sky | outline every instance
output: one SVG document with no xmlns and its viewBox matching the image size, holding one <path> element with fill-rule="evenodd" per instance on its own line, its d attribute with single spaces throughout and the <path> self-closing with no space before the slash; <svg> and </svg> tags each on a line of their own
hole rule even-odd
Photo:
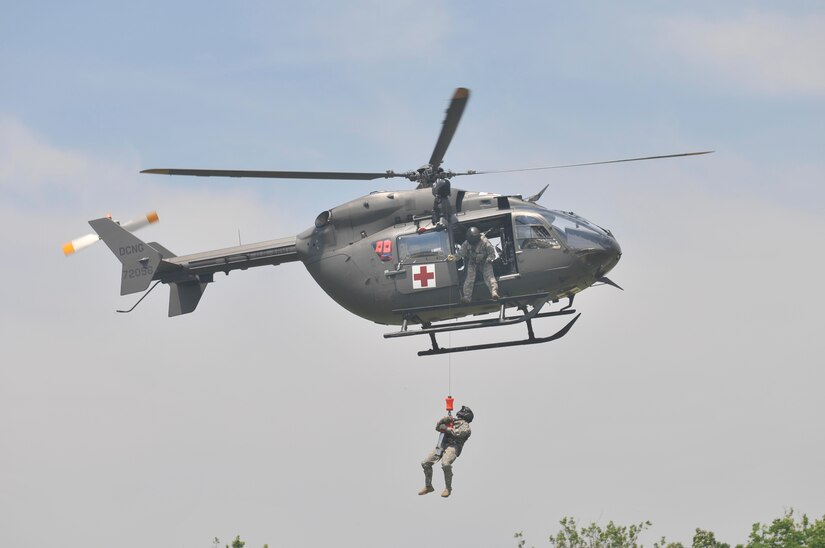
<svg viewBox="0 0 825 548">
<path fill-rule="evenodd" d="M 825 231 L 825 10 L 819 2 L 542 2 L 432 1 L 111 3 L 3 2 L 0 23 L 0 241 L 4 250 L 0 291 L 0 542 L 12 546 L 208 547 L 239 534 L 252 546 L 515 546 L 514 533 L 522 530 L 530 545 L 544 546 L 564 515 L 582 522 L 653 523 L 644 544 L 662 537 L 689 543 L 696 527 L 713 530 L 723 542 L 744 542 L 753 522 L 771 520 L 790 508 L 816 517 L 825 514 L 823 367 L 821 241 Z M 119 296 L 119 264 L 102 244 L 65 259 L 61 244 L 91 231 L 86 221 L 109 213 L 123 221 L 156 209 L 162 221 L 138 234 L 182 254 L 292 235 L 305 230 L 319 212 L 377 189 L 404 188 L 405 181 L 373 182 L 192 179 L 139 175 L 141 169 L 166 167 L 373 171 L 414 169 L 429 159 L 450 95 L 460 85 L 473 91 L 444 165 L 451 170 L 507 169 L 713 149 L 712 156 L 464 178 L 456 187 L 527 196 L 550 184 L 540 203 L 552 209 L 571 210 L 614 231 L 624 255 L 610 276 L 626 290 L 595 286 L 575 298 L 582 317 L 567 337 L 547 345 L 421 358 L 424 341 L 383 339 L 390 329 L 352 316 L 323 293 L 299 262 L 216 276 L 194 314 L 167 319 L 167 288 L 159 288 L 130 315 L 115 314 L 137 299 Z M 419 463 L 437 441 L 434 428 L 450 386 L 457 403 L 474 409 L 473 435 L 456 464 L 451 498 L 415 496 L 423 482 Z M 487 342 L 489 333 L 460 333 L 452 344 Z M 559 328 L 548 320 L 536 329 L 545 335 Z M 519 329 L 492 336 L 521 337 Z"/>
</svg>

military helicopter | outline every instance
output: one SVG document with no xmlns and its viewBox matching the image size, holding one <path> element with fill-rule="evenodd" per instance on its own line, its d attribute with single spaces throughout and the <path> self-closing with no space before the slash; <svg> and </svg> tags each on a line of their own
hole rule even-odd
<svg viewBox="0 0 825 548">
<path fill-rule="evenodd" d="M 414 171 L 356 172 L 259 171 L 198 169 L 147 169 L 140 173 L 192 176 L 359 180 L 405 178 L 416 184 L 416 189 L 377 191 L 319 213 L 312 226 L 296 236 L 179 256 L 157 243 L 145 243 L 108 216 L 88 222 L 122 264 L 121 295 L 146 292 L 130 311 L 159 283 L 170 285 L 169 317 L 193 312 L 215 273 L 301 261 L 318 284 L 336 302 L 354 314 L 382 325 L 400 325 L 400 330 L 384 334 L 385 338 L 428 335 L 432 347 L 417 354 L 429 355 L 544 343 L 563 337 L 581 316 L 572 307 L 575 294 L 598 283 L 619 287 L 606 276 L 621 258 L 621 249 L 612 232 L 571 212 L 550 210 L 537 203 L 548 186 L 526 199 L 519 195 L 502 195 L 451 188 L 453 177 L 560 168 L 707 154 L 712 151 L 695 152 L 513 170 L 452 172 L 441 169 L 442 162 L 469 98 L 469 89 L 456 88 L 446 112 L 441 131 L 428 163 Z M 494 301 L 484 283 L 477 283 L 470 303 L 461 303 L 461 290 L 467 270 L 455 254 L 469 227 L 477 227 L 495 246 L 497 256 L 493 265 L 502 296 Z M 439 346 L 435 335 L 446 332 L 507 326 L 525 323 L 528 337 L 522 339 L 455 347 Z M 551 335 L 537 338 L 532 327 L 535 319 L 575 314 L 563 328 Z M 567 304 L 557 310 L 541 310 L 566 298 Z M 470 320 L 452 321 L 469 316 Z"/>
</svg>

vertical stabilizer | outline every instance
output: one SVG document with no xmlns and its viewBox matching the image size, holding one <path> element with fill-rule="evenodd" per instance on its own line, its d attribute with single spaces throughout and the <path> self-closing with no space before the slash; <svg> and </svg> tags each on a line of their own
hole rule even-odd
<svg viewBox="0 0 825 548">
<path fill-rule="evenodd" d="M 90 225 L 122 264 L 121 295 L 131 294 L 146 290 L 149 286 L 160 263 L 162 258 L 159 252 L 108 218 L 103 218 L 89 221 Z"/>
<path fill-rule="evenodd" d="M 186 314 L 193 312 L 197 306 L 208 284 L 197 281 L 189 281 L 185 282 L 174 282 L 169 284 L 170 288 L 170 295 L 168 315 L 170 317 Z"/>
</svg>

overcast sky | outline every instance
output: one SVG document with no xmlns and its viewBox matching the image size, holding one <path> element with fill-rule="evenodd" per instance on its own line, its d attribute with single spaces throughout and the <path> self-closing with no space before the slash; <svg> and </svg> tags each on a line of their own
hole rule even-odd
<svg viewBox="0 0 825 548">
<path fill-rule="evenodd" d="M 712 530 L 725 542 L 744 542 L 752 522 L 770 520 L 790 507 L 817 516 L 825 515 L 825 467 L 822 246 L 825 229 L 825 12 L 820 2 L 660 2 L 520 3 L 356 0 L 349 2 L 3 2 L 0 29 L 0 206 L 3 282 L 0 288 L 0 541 L 7 546 L 207 547 L 240 533 L 250 546 L 514 546 L 513 533 L 521 530 L 538 548 L 566 514 L 581 521 L 654 522 L 647 544 L 661 535 L 688 543 L 696 526 Z M 614 231 L 625 253 L 610 277 L 625 288 L 592 287 L 575 300 L 582 317 L 566 338 L 547 345 L 425 358 L 415 356 L 425 341 L 382 339 L 389 329 L 350 315 L 319 290 L 300 262 L 217 276 L 194 315 L 166 318 L 168 288 L 159 288 L 129 316 L 114 313 L 137 299 L 119 296 L 119 263 L 102 244 L 66 259 L 60 245 L 91 230 L 85 222 L 109 212 L 123 221 L 156 208 L 162 221 L 139 235 L 181 254 L 248 242 L 294 235 L 311 225 L 316 213 L 374 190 L 406 183 L 210 180 L 137 175 L 140 169 L 156 167 L 341 170 L 409 170 L 427 162 L 449 98 L 456 86 L 470 87 L 473 93 L 444 165 L 454 170 L 511 168 L 715 149 L 706 157 L 461 179 L 461 188 L 529 196 L 549 182 L 543 205 L 575 212 Z M 472 438 L 456 464 L 453 497 L 415 496 L 423 481 L 419 462 L 435 443 L 451 363 L 453 396 L 476 412 Z M 490 333 L 454 334 L 453 344 L 487 341 Z M 548 334 L 560 326 L 547 319 L 537 330 Z"/>
</svg>

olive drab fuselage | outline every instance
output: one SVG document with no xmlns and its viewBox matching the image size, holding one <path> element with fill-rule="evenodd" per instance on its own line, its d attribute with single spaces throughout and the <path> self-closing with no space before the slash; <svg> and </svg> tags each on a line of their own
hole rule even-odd
<svg viewBox="0 0 825 548">
<path fill-rule="evenodd" d="M 621 250 L 612 233 L 570 212 L 551 210 L 536 204 L 548 186 L 528 198 L 467 191 L 451 187 L 455 177 L 552 169 L 702 155 L 712 151 L 691 152 L 499 171 L 471 170 L 455 173 L 442 165 L 471 93 L 463 86 L 455 89 L 446 111 L 436 143 L 426 163 L 410 171 L 307 171 L 159 168 L 145 169 L 142 173 L 197 177 L 231 177 L 277 179 L 352 180 L 369 181 L 402 178 L 416 185 L 416 190 L 378 191 L 320 213 L 313 226 L 298 235 L 178 256 L 156 242 L 144 243 L 130 232 L 146 222 L 120 224 L 105 216 L 88 222 L 96 232 L 64 244 L 65 255 L 102 239 L 121 264 L 121 296 L 152 290 L 159 282 L 170 286 L 168 315 L 172 317 L 192 313 L 217 274 L 300 261 L 331 298 L 352 313 L 378 323 L 401 325 L 400 331 L 383 334 L 387 338 L 427 335 L 433 348 L 417 353 L 427 355 L 547 343 L 565 336 L 580 316 L 572 307 L 574 295 L 598 282 L 620 287 L 605 276 L 621 258 Z M 488 342 L 451 348 L 439 346 L 435 335 L 454 331 L 510 326 L 523 323 L 527 330 L 526 339 Z M 491 264 L 498 288 L 491 276 L 490 262 L 465 266 L 473 257 L 459 251 L 469 228 L 476 227 L 491 244 L 497 255 Z M 548 336 L 536 336 L 533 319 L 573 315 L 563 328 Z M 456 322 L 443 321 L 495 312 L 499 317 L 473 318 Z M 569 303 L 557 311 L 546 305 L 567 298 Z M 485 280 L 467 279 L 475 270 Z"/>
<path fill-rule="evenodd" d="M 504 196 L 453 189 L 449 200 L 456 215 L 451 236 L 445 227 L 437 228 L 432 223 L 433 194 L 429 188 L 413 190 L 378 191 L 336 207 L 319 215 L 314 226 L 296 237 L 296 253 L 317 283 L 337 302 L 352 313 L 381 324 L 402 324 L 402 315 L 398 310 L 449 304 L 459 305 L 464 265 L 454 257 L 468 227 L 477 226 L 495 244 L 499 257 L 494 264 L 502 296 L 548 292 L 551 301 L 569 297 L 592 285 L 615 266 L 622 252 L 611 233 L 573 214 L 550 210 L 517 196 Z M 473 303 L 458 310 L 440 308 L 419 314 L 420 321 L 434 321 L 499 310 L 483 282 L 478 279 L 473 296 Z"/>
</svg>

